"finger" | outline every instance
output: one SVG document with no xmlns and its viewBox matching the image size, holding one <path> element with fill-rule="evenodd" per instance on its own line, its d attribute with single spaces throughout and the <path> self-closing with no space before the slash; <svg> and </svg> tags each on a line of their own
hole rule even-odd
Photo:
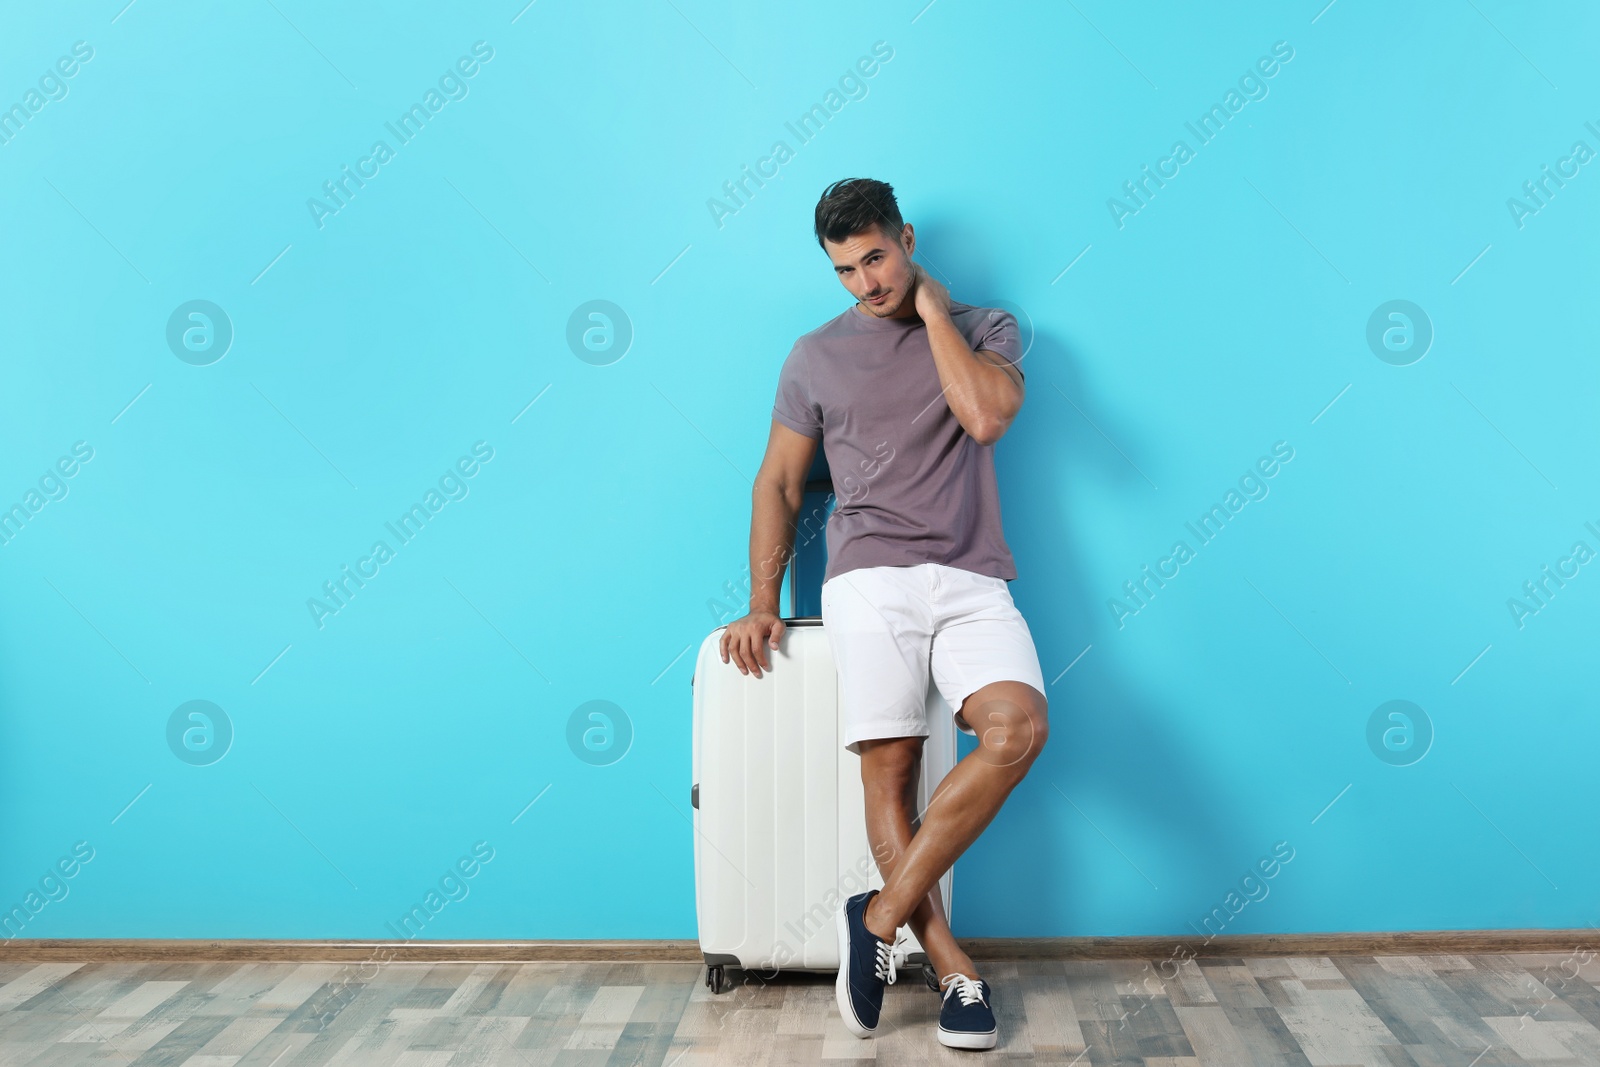
<svg viewBox="0 0 1600 1067">
<path fill-rule="evenodd" d="M 760 676 L 756 657 L 751 646 L 752 635 L 746 634 L 741 636 L 739 644 L 739 652 L 741 663 L 741 670 L 748 675 Z"/>
<path fill-rule="evenodd" d="M 763 665 L 767 670 L 771 670 L 768 648 L 776 650 L 779 646 L 780 640 L 786 626 L 780 621 L 774 623 L 771 629 L 769 639 L 762 648 Z"/>
<path fill-rule="evenodd" d="M 728 643 L 729 645 L 729 632 L 725 630 L 721 637 L 719 644 L 720 650 L 721 660 L 725 663 L 729 662 Z"/>
</svg>

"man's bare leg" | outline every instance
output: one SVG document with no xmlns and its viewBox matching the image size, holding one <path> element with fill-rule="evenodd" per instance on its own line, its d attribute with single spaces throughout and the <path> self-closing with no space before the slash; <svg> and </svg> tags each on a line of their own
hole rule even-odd
<svg viewBox="0 0 1600 1067">
<path fill-rule="evenodd" d="M 866 801 L 866 825 L 871 851 L 887 884 L 913 837 L 911 822 L 916 813 L 920 757 L 925 739 L 918 737 L 861 741 L 861 771 Z M 937 881 L 906 920 L 940 976 L 958 972 L 978 978 L 973 962 L 959 946 L 950 930 Z"/>
<path fill-rule="evenodd" d="M 1047 698 L 1029 684 L 1003 680 L 983 687 L 967 698 L 959 712 L 979 735 L 979 747 L 959 762 L 938 787 L 920 827 L 884 877 L 885 887 L 872 899 L 863 917 L 867 930 L 892 943 L 900 925 L 906 924 L 925 902 L 940 877 L 987 827 L 1013 789 L 1023 779 L 1048 738 Z"/>
</svg>

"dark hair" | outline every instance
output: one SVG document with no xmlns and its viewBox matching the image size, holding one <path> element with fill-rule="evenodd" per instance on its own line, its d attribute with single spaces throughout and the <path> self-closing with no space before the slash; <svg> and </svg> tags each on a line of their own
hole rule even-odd
<svg viewBox="0 0 1600 1067">
<path fill-rule="evenodd" d="M 852 235 L 873 227 L 879 228 L 892 240 L 898 243 L 904 225 L 891 184 L 872 179 L 856 178 L 835 182 L 824 191 L 815 211 L 815 231 L 820 247 L 825 239 L 839 243 Z"/>
</svg>

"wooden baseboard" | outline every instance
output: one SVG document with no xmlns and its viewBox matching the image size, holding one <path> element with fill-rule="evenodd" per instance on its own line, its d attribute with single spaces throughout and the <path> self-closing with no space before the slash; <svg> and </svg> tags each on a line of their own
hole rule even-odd
<svg viewBox="0 0 1600 1067">
<path fill-rule="evenodd" d="M 1462 955 L 1572 951 L 1576 946 L 1594 946 L 1600 952 L 1600 930 L 1584 929 L 1461 930 L 1374 933 L 1332 933 L 1232 935 L 1180 938 L 1158 936 L 1026 938 L 957 939 L 974 960 L 1007 961 L 1219 958 L 1430 955 Z"/>
<path fill-rule="evenodd" d="M 305 961 L 662 962 L 701 962 L 699 944 L 692 940 L 552 940 L 448 941 L 80 939 L 17 939 L 0 942 L 0 962 L 219 961 L 301 962 Z M 1027 961 L 1406 955 L 1459 955 L 1566 951 L 1600 944 L 1600 931 L 1585 929 L 1548 930 L 1530 929 L 1302 934 L 1224 935 L 1208 939 L 1155 936 L 1034 938 L 961 938 L 960 945 L 976 960 L 992 962 Z"/>
<path fill-rule="evenodd" d="M 604 961 L 699 962 L 702 958 L 696 940 L 508 940 L 454 941 L 432 940 L 244 940 L 110 939 L 28 939 L 19 937 L 0 944 L 0 960 L 53 961 L 251 961 L 282 962 L 321 961 L 445 961 L 522 962 Z"/>
</svg>

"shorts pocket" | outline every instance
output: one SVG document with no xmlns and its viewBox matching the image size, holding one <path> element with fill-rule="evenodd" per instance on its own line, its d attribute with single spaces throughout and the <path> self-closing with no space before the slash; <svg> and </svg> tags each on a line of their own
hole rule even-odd
<svg viewBox="0 0 1600 1067">
<path fill-rule="evenodd" d="M 1010 599 L 1009 589 L 1009 585 L 1005 579 L 993 576 L 981 575 L 980 577 L 987 585 L 991 589 L 996 593 L 1008 600 Z"/>
</svg>

